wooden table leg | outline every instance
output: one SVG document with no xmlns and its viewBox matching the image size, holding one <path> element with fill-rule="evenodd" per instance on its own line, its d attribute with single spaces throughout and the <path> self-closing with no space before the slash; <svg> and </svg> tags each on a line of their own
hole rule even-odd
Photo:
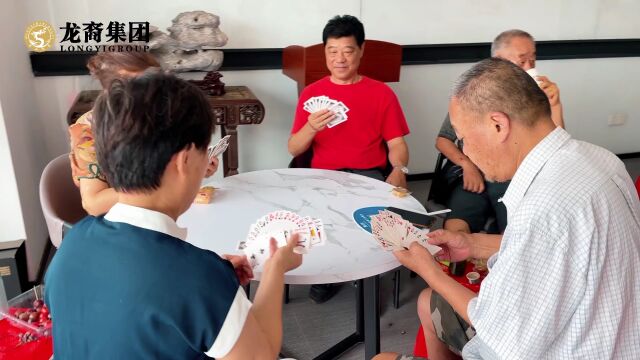
<svg viewBox="0 0 640 360">
<path fill-rule="evenodd" d="M 221 128 L 222 133 L 222 137 L 230 134 L 229 145 L 227 151 L 223 153 L 223 174 L 225 177 L 234 175 L 238 174 L 238 148 L 237 129 L 237 125 L 222 125 Z"/>
</svg>

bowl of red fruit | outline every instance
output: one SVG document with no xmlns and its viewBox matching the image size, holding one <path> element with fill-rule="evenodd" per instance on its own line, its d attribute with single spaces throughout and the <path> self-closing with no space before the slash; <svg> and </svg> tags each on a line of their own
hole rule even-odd
<svg viewBox="0 0 640 360">
<path fill-rule="evenodd" d="M 8 301 L 8 306 L 0 310 L 4 318 L 32 333 L 35 337 L 46 336 L 50 336 L 52 324 L 50 313 L 43 299 L 44 288 L 41 284 L 32 289 L 23 293 Z"/>
</svg>

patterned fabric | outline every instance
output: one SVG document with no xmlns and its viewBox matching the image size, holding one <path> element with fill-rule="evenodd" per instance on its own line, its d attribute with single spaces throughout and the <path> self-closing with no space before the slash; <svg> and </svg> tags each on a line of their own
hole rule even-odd
<svg viewBox="0 0 640 360">
<path fill-rule="evenodd" d="M 422 357 L 416 357 L 411 355 L 399 354 L 396 360 L 428 360 Z"/>
<path fill-rule="evenodd" d="M 441 341 L 446 344 L 453 353 L 460 355 L 463 348 L 475 334 L 475 330 L 461 317 L 458 315 L 447 301 L 434 291 L 432 294 L 430 304 L 431 316 L 436 334 Z"/>
<path fill-rule="evenodd" d="M 597 146 L 572 139 L 566 131 L 558 127 L 530 152 L 519 167 L 503 199 L 508 211 L 508 222 L 499 251 L 489 261 L 490 274 L 484 280 L 478 297 L 468 304 L 468 316 L 477 333 L 463 349 L 463 357 L 473 359 L 487 358 L 516 359 L 636 359 L 640 351 L 640 206 L 631 180 L 621 161 L 611 153 Z"/>
<path fill-rule="evenodd" d="M 98 179 L 106 182 L 106 180 L 98 165 L 94 144 L 94 139 L 92 131 L 92 111 L 89 111 L 80 117 L 74 124 L 69 127 L 70 143 L 70 151 L 69 155 L 73 180 L 77 187 L 81 178 L 92 179 Z"/>
</svg>

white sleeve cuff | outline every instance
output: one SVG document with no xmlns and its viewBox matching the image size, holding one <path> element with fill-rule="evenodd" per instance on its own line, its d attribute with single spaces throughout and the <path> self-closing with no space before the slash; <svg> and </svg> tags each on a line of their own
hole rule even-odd
<svg viewBox="0 0 640 360">
<path fill-rule="evenodd" d="M 252 303 L 248 300 L 242 287 L 238 287 L 238 290 L 225 319 L 225 320 L 212 347 L 206 352 L 206 355 L 215 358 L 221 358 L 227 355 L 233 348 L 241 333 Z"/>
</svg>

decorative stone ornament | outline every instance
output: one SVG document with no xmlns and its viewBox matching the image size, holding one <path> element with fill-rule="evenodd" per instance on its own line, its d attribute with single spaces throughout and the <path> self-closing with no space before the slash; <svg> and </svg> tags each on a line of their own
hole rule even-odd
<svg viewBox="0 0 640 360">
<path fill-rule="evenodd" d="M 178 14 L 172 21 L 172 26 L 167 28 L 168 34 L 154 26 L 150 28 L 151 37 L 148 43 L 151 53 L 155 55 L 164 69 L 175 72 L 198 71 L 216 71 L 223 63 L 223 52 L 215 49 L 226 45 L 228 38 L 226 34 L 219 29 L 220 21 L 219 16 L 203 11 L 192 11 Z"/>
</svg>

